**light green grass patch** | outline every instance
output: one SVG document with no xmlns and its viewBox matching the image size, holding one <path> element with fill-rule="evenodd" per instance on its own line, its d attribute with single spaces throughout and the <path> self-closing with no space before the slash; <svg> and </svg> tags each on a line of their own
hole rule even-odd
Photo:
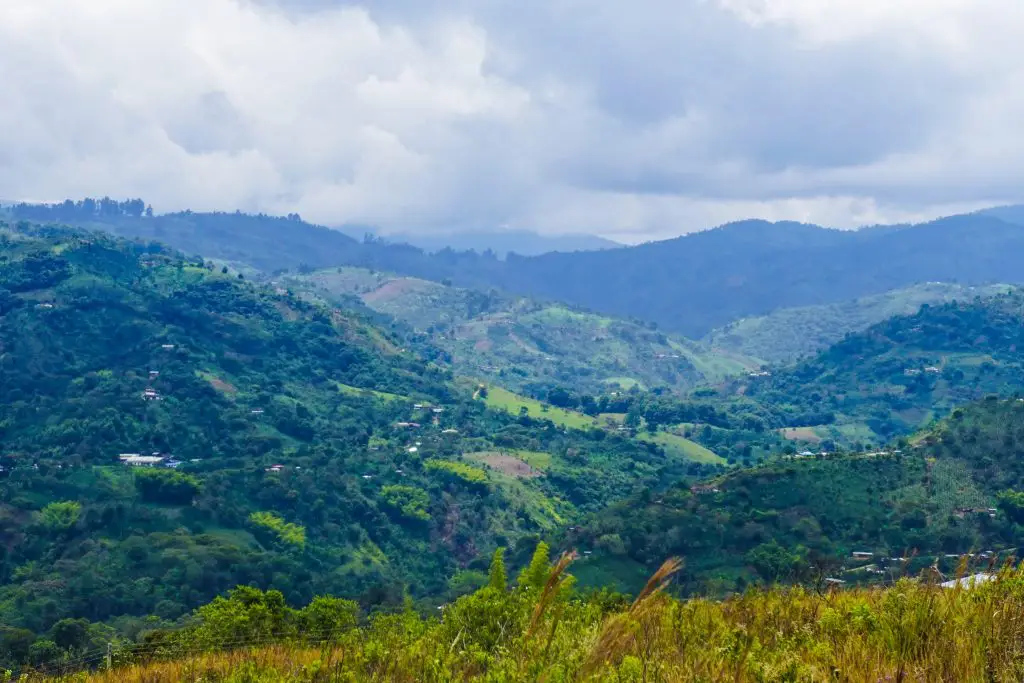
<svg viewBox="0 0 1024 683">
<path fill-rule="evenodd" d="M 409 400 L 408 397 L 386 392 L 369 389 L 360 388 L 337 382 L 336 385 L 341 393 L 365 398 L 371 396 L 386 401 Z"/>
<path fill-rule="evenodd" d="M 488 407 L 503 410 L 517 416 L 525 406 L 529 417 L 537 419 L 545 419 L 563 427 L 577 429 L 586 429 L 595 425 L 596 421 L 592 417 L 579 413 L 551 406 L 546 406 L 539 401 L 518 395 L 496 386 L 490 385 L 485 400 Z"/>
<path fill-rule="evenodd" d="M 431 459 L 424 463 L 424 468 L 430 471 L 444 472 L 466 482 L 476 484 L 486 484 L 488 479 L 487 472 L 480 468 L 469 465 L 459 462 L 435 459 Z"/>
<path fill-rule="evenodd" d="M 709 464 L 725 464 L 726 460 L 703 446 L 681 436 L 664 432 L 659 432 L 655 434 L 639 433 L 636 439 L 659 445 L 669 454 L 697 462 Z"/>
<path fill-rule="evenodd" d="M 546 531 L 551 531 L 563 525 L 566 519 L 573 514 L 574 508 L 565 501 L 547 496 L 532 483 L 535 480 L 523 480 L 498 472 L 492 472 L 492 479 L 506 500 L 505 507 L 511 511 L 521 511 L 529 519 L 540 528 Z"/>
</svg>

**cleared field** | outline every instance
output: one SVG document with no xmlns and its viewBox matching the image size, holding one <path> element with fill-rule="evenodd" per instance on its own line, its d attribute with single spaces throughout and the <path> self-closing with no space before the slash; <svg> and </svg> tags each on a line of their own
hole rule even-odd
<svg viewBox="0 0 1024 683">
<path fill-rule="evenodd" d="M 712 464 L 725 464 L 726 460 L 703 446 L 681 436 L 664 432 L 653 434 L 642 433 L 637 435 L 637 439 L 659 445 L 668 453 L 697 462 Z"/>
<path fill-rule="evenodd" d="M 395 394 L 368 389 L 359 388 L 344 384 L 340 382 L 336 384 L 340 392 L 350 395 L 361 396 L 372 395 L 385 401 L 405 400 L 409 400 L 408 397 Z"/>
<path fill-rule="evenodd" d="M 499 387 L 491 385 L 487 387 L 487 395 L 484 400 L 489 407 L 506 411 L 517 416 L 524 407 L 529 417 L 537 419 L 545 419 L 564 427 L 575 429 L 586 429 L 597 424 L 596 419 L 583 414 L 551 406 L 546 406 L 539 401 L 518 395 Z"/>
<path fill-rule="evenodd" d="M 544 476 L 539 469 L 535 468 L 512 452 L 484 451 L 483 452 L 471 453 L 464 455 L 468 459 L 477 463 L 483 464 L 490 468 L 517 479 L 526 479 Z"/>
<path fill-rule="evenodd" d="M 813 443 L 819 443 L 823 440 L 815 431 L 814 427 L 802 427 L 800 428 L 785 428 L 780 430 L 781 435 L 787 440 L 802 441 Z"/>
</svg>

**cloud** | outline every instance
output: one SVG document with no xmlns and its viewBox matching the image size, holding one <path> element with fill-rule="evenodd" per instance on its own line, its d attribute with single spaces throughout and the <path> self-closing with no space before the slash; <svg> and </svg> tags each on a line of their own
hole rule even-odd
<svg viewBox="0 0 1024 683">
<path fill-rule="evenodd" d="M 405 230 L 509 225 L 551 232 L 590 231 L 632 241 L 667 236 L 749 216 L 810 221 L 846 227 L 877 222 L 924 219 L 962 208 L 1023 199 L 1017 178 L 1024 172 L 1024 143 L 1016 131 L 1024 111 L 1024 47 L 1018 46 L 1024 8 L 1017 0 L 644 0 L 626 4 L 609 0 L 452 0 L 444 4 L 391 0 L 360 4 L 322 0 L 9 0 L 0 5 L 0 185 L 6 198 L 58 199 L 84 195 L 142 196 L 162 211 L 182 208 L 293 212 L 327 224 L 360 223 Z"/>
</svg>

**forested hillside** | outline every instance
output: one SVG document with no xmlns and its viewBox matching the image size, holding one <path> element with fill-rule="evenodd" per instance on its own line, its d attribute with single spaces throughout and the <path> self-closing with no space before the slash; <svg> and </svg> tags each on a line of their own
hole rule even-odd
<svg viewBox="0 0 1024 683">
<path fill-rule="evenodd" d="M 278 280 L 282 286 L 330 301 L 345 301 L 355 295 L 368 307 L 408 324 L 417 334 L 413 338 L 444 350 L 444 359 L 458 374 L 491 379 L 506 387 L 542 397 L 558 386 L 591 393 L 618 388 L 657 388 L 686 389 L 757 369 L 758 363 L 739 354 L 715 350 L 674 334 L 661 332 L 653 325 L 611 318 L 559 304 L 548 304 L 491 290 L 485 292 L 358 268 L 338 268 Z"/>
<path fill-rule="evenodd" d="M 1018 265 L 1024 256 L 1024 227 L 984 213 L 955 216 L 920 225 L 881 226 L 855 231 L 828 230 L 813 225 L 743 221 L 665 241 L 599 251 L 498 259 L 495 254 L 444 250 L 432 255 L 409 245 L 392 245 L 377 241 L 358 242 L 338 232 L 307 224 L 295 215 L 284 218 L 225 213 L 206 214 L 189 212 L 148 216 L 141 201 L 88 200 L 44 207 L 23 205 L 10 210 L 15 218 L 59 221 L 104 228 L 122 235 L 158 239 L 192 254 L 246 264 L 267 272 L 282 269 L 313 269 L 351 265 L 483 289 L 492 288 L 578 305 L 606 314 L 658 323 L 659 327 L 697 338 L 736 320 L 783 308 L 843 302 L 925 282 L 948 282 L 972 285 L 1022 282 Z M 1012 207 L 997 215 L 1013 217 Z"/>
<path fill-rule="evenodd" d="M 954 407 L 992 393 L 1008 396 L 1022 390 L 1021 371 L 1024 366 L 1024 296 L 1016 292 L 972 301 L 923 306 L 915 315 L 893 317 L 860 333 L 853 334 L 822 352 L 791 367 L 774 368 L 724 387 L 725 401 L 755 402 L 775 418 L 770 421 L 774 427 L 809 428 L 819 437 L 829 436 L 853 443 L 860 441 L 879 443 L 911 432 L 945 415 Z M 808 422 L 808 414 L 814 413 L 818 422 Z"/>
<path fill-rule="evenodd" d="M 987 553 L 985 557 L 1016 555 L 1024 530 L 1024 471 L 1018 451 L 1024 437 L 1024 400 L 990 399 L 956 410 L 952 416 L 907 445 L 878 452 L 809 457 L 790 456 L 777 462 L 734 472 L 698 487 L 678 486 L 663 494 L 638 496 L 603 512 L 565 541 L 566 545 L 602 548 L 601 558 L 591 562 L 625 577 L 624 567 L 637 564 L 652 572 L 668 554 L 687 558 L 680 577 L 687 589 L 735 590 L 755 581 L 810 581 L 830 576 L 849 582 L 866 581 L 935 565 L 952 572 L 963 553 Z M 869 554 L 855 559 L 852 552 Z"/>
<path fill-rule="evenodd" d="M 787 363 L 820 351 L 840 341 L 848 334 L 860 332 L 893 316 L 915 314 L 923 304 L 939 304 L 954 301 L 971 301 L 979 297 L 985 298 L 1014 289 L 1008 285 L 971 286 L 936 282 L 930 282 L 845 302 L 812 306 L 780 309 L 765 316 L 741 319 L 716 330 L 706 337 L 704 342 L 713 348 L 724 349 L 772 363 Z"/>
<path fill-rule="evenodd" d="M 440 600 L 482 584 L 489 555 L 499 544 L 510 547 L 510 564 L 524 563 L 536 540 L 640 488 L 657 486 L 706 470 L 655 445 L 593 429 L 571 430 L 544 419 L 491 410 L 442 369 L 401 350 L 404 342 L 347 310 L 327 308 L 263 287 L 158 245 L 112 239 L 99 233 L 23 226 L 0 231 L 0 502 L 0 638 L 36 644 L 38 654 L 58 650 L 63 620 L 83 618 L 89 633 L 102 640 L 115 631 L 130 634 L 175 617 L 239 584 L 278 588 L 294 603 L 324 592 L 356 597 L 365 605 L 400 603 L 403 593 Z M 163 458 L 152 467 L 132 467 L 147 457 Z"/>
</svg>

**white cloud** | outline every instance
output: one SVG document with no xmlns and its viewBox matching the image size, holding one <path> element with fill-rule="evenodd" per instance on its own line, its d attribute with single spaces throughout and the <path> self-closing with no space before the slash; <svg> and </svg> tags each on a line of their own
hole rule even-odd
<svg viewBox="0 0 1024 683">
<path fill-rule="evenodd" d="M 59 198 L 84 195 L 143 196 L 159 209 L 238 209 L 301 214 L 324 223 L 357 222 L 402 229 L 507 225 L 551 231 L 591 231 L 633 241 L 678 233 L 748 216 L 812 221 L 841 226 L 929 218 L 958 208 L 1023 199 L 1016 180 L 1024 170 L 1024 143 L 1016 132 L 1024 111 L 1024 50 L 1016 39 L 1024 25 L 1024 6 L 1016 0 L 643 0 L 628 4 L 606 0 L 453 0 L 443 6 L 392 0 L 360 6 L 327 0 L 7 0 L 0 4 L 0 186 L 3 198 Z"/>
</svg>

